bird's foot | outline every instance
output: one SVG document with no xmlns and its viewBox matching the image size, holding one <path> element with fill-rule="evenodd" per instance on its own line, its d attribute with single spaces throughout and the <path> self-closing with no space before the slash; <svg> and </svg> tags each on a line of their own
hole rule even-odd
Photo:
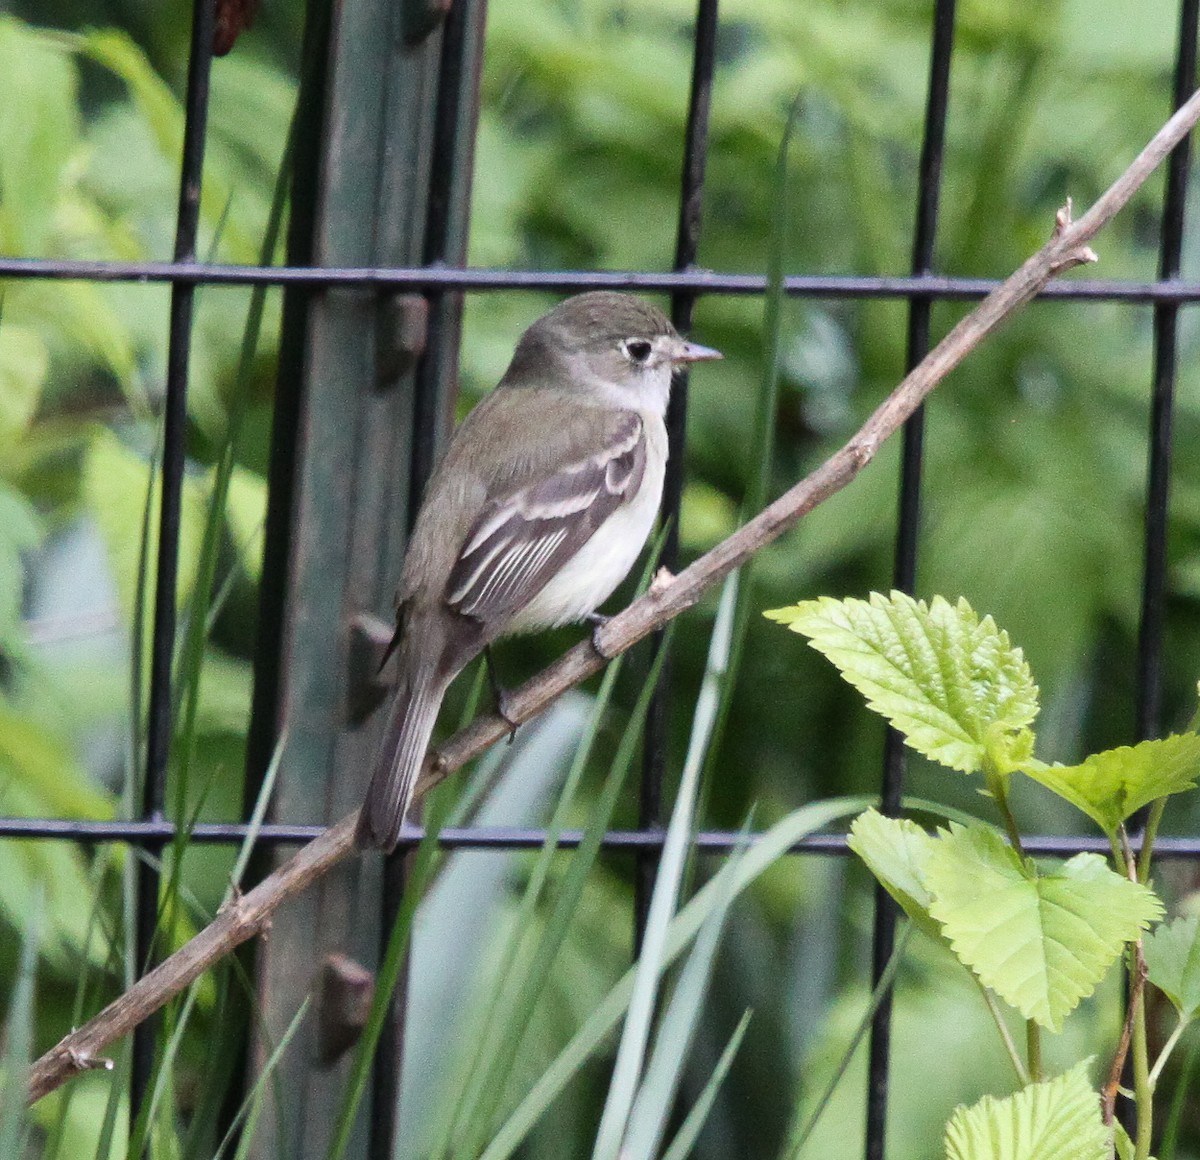
<svg viewBox="0 0 1200 1160">
<path fill-rule="evenodd" d="M 597 612 L 593 612 L 584 617 L 585 621 L 591 625 L 590 641 L 593 649 L 599 657 L 606 661 L 612 660 L 615 654 L 610 654 L 602 645 L 599 638 L 599 632 L 612 618 Z"/>
<path fill-rule="evenodd" d="M 501 689 L 495 692 L 495 712 L 509 728 L 507 743 L 511 745 L 515 740 L 519 723 L 510 712 L 510 699 L 507 691 Z"/>
<path fill-rule="evenodd" d="M 508 692 L 502 685 L 498 677 L 490 645 L 485 647 L 484 654 L 487 674 L 496 714 L 509 726 L 509 732 L 507 742 L 511 745 L 515 739 L 519 723 L 510 712 L 511 701 Z"/>
</svg>

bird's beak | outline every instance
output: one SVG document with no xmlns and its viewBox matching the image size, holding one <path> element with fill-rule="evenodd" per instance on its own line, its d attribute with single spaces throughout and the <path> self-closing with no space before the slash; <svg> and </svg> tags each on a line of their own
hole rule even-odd
<svg viewBox="0 0 1200 1160">
<path fill-rule="evenodd" d="M 671 359 L 674 364 L 685 364 L 702 361 L 720 360 L 724 355 L 718 350 L 688 341 L 679 341 L 671 355 Z"/>
</svg>

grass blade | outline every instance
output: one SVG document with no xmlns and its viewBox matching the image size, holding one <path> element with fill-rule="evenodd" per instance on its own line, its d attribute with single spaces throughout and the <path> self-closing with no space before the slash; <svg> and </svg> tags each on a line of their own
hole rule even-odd
<svg viewBox="0 0 1200 1160">
<path fill-rule="evenodd" d="M 565 825 L 620 669 L 622 657 L 618 657 L 606 670 L 588 725 L 581 739 L 561 790 L 543 842 L 519 904 L 517 915 L 495 971 L 475 1049 L 465 1070 L 463 1082 L 455 1098 L 447 1100 L 442 1123 L 430 1155 L 444 1155 L 465 1112 L 478 1104 L 490 1060 L 494 1059 L 505 1031 L 511 1024 L 512 998 L 519 989 L 517 974 L 535 910 L 542 897 L 552 862 L 558 851 L 558 839 Z"/>
<path fill-rule="evenodd" d="M 214 1155 L 212 1160 L 219 1160 L 237 1134 L 241 1126 L 245 1123 L 234 1160 L 245 1160 L 253 1141 L 256 1126 L 263 1106 L 269 1083 L 280 1060 L 308 1012 L 312 997 L 306 997 L 276 1046 L 266 1061 L 254 1085 L 239 1109 Z"/>
<path fill-rule="evenodd" d="M 1183 1115 L 1189 1104 L 1187 1097 L 1196 1075 L 1197 1065 L 1200 1060 L 1200 1039 L 1194 1038 L 1189 1048 L 1175 1084 L 1161 1142 L 1158 1153 L 1160 1160 L 1176 1160 L 1179 1136 Z"/>
<path fill-rule="evenodd" d="M 788 168 L 791 143 L 799 126 L 805 93 L 800 93 L 792 102 L 779 146 L 771 191 L 772 219 L 766 271 L 767 288 L 764 300 L 764 365 L 755 407 L 748 462 L 755 465 L 742 500 L 741 519 L 743 523 L 764 508 L 770 490 L 781 365 L 782 312 L 786 300 L 784 280 L 789 222 Z M 751 557 L 736 574 L 741 577 L 726 661 L 728 676 L 721 686 L 713 740 L 705 768 L 698 812 L 703 818 L 707 799 L 707 790 L 726 725 L 748 627 L 756 557 Z"/>
<path fill-rule="evenodd" d="M 652 1160 L 657 1155 L 677 1093 L 684 1066 L 688 1057 L 711 978 L 713 965 L 725 928 L 732 897 L 728 887 L 729 879 L 714 908 L 703 924 L 678 980 L 656 1035 L 654 1051 L 630 1113 L 626 1136 L 620 1152 L 621 1160 Z M 745 848 L 743 844 L 731 856 L 732 860 L 744 857 Z"/>
<path fill-rule="evenodd" d="M 18 1157 L 22 1155 L 26 1125 L 25 1094 L 28 1089 L 28 1073 L 32 1056 L 36 975 L 44 893 L 39 881 L 30 900 L 17 976 L 9 1006 L 3 1061 L 4 1082 L 0 1089 L 0 1157 Z"/>
<path fill-rule="evenodd" d="M 733 1062 L 751 1018 L 751 1011 L 747 1010 L 743 1015 L 720 1057 L 713 1072 L 668 1149 L 662 1156 L 662 1160 L 685 1160 L 690 1154 L 711 1109 L 717 1093 Z"/>
<path fill-rule="evenodd" d="M 804 837 L 839 819 L 858 813 L 875 799 L 862 797 L 836 799 L 810 804 L 788 814 L 752 843 L 741 860 L 729 862 L 686 904 L 671 923 L 663 959 L 664 969 L 688 946 L 727 888 L 735 898 Z M 505 1160 L 514 1153 L 543 1112 L 619 1023 L 631 999 L 636 967 L 630 968 L 551 1064 L 498 1131 L 478 1160 Z"/>
<path fill-rule="evenodd" d="M 597 857 L 627 774 L 636 753 L 643 725 L 672 634 L 669 627 L 663 645 L 652 664 L 579 847 L 575 851 L 545 931 L 510 1008 L 503 1035 L 498 1041 L 502 1046 L 488 1062 L 480 1095 L 465 1121 L 469 1134 L 455 1154 L 473 1159 L 478 1156 L 506 1092 L 507 1084 L 532 1007 L 536 1004 L 572 922 L 589 875 Z"/>
<path fill-rule="evenodd" d="M 697 704 L 690 744 L 665 841 L 647 918 L 633 994 L 593 1152 L 594 1160 L 616 1160 L 628 1123 L 643 1064 L 652 1023 L 669 924 L 675 913 L 689 848 L 700 774 L 719 703 L 717 680 L 729 653 L 729 633 L 738 583 L 731 578 L 725 582 L 710 645 L 707 670 Z"/>
<path fill-rule="evenodd" d="M 72 1007 L 71 1027 L 79 1026 L 84 1020 L 88 994 L 92 981 L 91 948 L 98 927 L 107 940 L 109 933 L 104 925 L 103 904 L 104 900 L 103 881 L 112 860 L 111 849 L 99 853 L 94 860 L 91 870 L 90 881 L 92 899 L 83 941 L 78 958 L 78 973 Z M 42 1152 L 42 1160 L 57 1160 L 62 1146 L 63 1136 L 75 1087 L 69 1084 L 63 1092 L 59 1101 L 54 1123 L 48 1134 Z M 107 958 L 111 958 L 113 945 L 109 942 Z"/>
<path fill-rule="evenodd" d="M 806 1122 L 800 1120 L 801 1105 L 798 1100 L 793 1124 L 780 1160 L 797 1160 L 805 1144 L 811 1135 L 869 1028 L 879 1006 L 895 979 L 913 929 L 912 923 L 905 923 L 882 975 L 873 991 L 866 1009 L 831 1077 Z"/>
<path fill-rule="evenodd" d="M 447 793 L 436 791 L 429 799 L 425 831 L 417 850 L 412 876 L 408 883 L 390 935 L 385 954 L 377 972 L 375 993 L 366 1026 L 358 1043 L 335 1126 L 326 1155 L 328 1160 L 344 1160 L 360 1104 L 368 1083 L 374 1054 L 380 1038 L 391 1000 L 403 968 L 415 913 L 438 854 L 438 839 L 449 809 Z"/>
<path fill-rule="evenodd" d="M 568 817 L 625 658 L 622 654 L 607 665 L 588 724 L 581 737 L 518 908 L 517 915 L 499 959 L 491 989 L 484 1002 L 484 1013 L 475 1049 L 464 1069 L 460 1084 L 448 1092 L 430 1154 L 438 1157 L 447 1153 L 458 1127 L 471 1122 L 488 1081 L 507 1083 L 507 1077 L 496 1081 L 493 1062 L 501 1051 L 500 1045 L 513 1035 L 516 1024 L 516 999 L 521 990 L 516 976 L 521 964 L 535 960 L 537 951 L 529 946 L 533 915 L 542 898 L 552 863 L 559 854 L 558 841 Z M 653 542 L 636 590 L 645 591 L 659 560 L 666 533 L 666 528 L 660 530 Z"/>
</svg>

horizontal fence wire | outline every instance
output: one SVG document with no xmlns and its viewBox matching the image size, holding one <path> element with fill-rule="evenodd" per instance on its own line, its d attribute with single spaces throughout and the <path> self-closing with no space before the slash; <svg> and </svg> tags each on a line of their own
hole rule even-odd
<svg viewBox="0 0 1200 1160">
<path fill-rule="evenodd" d="M 190 262 L 136 262 L 0 258 L 0 278 L 226 286 L 310 286 L 316 289 L 408 289 L 571 293 L 595 289 L 707 295 L 763 295 L 768 288 L 765 275 L 693 270 L 656 272 L 636 270 L 514 270 L 493 268 L 265 266 Z M 784 277 L 783 292 L 792 297 L 824 299 L 928 299 L 952 301 L 978 301 L 1000 285 L 1000 280 L 927 274 L 873 276 L 805 274 Z M 1176 303 L 1182 306 L 1200 302 L 1200 281 L 1141 281 L 1069 278 L 1047 284 L 1033 299 L 1104 301 L 1127 303 Z"/>
<path fill-rule="evenodd" d="M 178 828 L 166 821 L 88 821 L 35 818 L 0 818 L 0 838 L 71 841 L 83 844 L 124 843 L 135 845 L 162 845 L 175 837 Z M 221 823 L 198 823 L 187 831 L 188 842 L 200 845 L 240 845 L 253 831 L 255 844 L 278 847 L 303 845 L 323 834 L 326 828 L 320 825 Z M 542 848 L 548 837 L 547 829 L 534 827 L 462 826 L 441 828 L 437 841 L 441 849 L 495 851 Z M 1105 838 L 1087 836 L 1038 835 L 1022 838 L 1022 848 L 1031 856 L 1068 858 L 1080 853 L 1111 854 L 1111 846 Z M 602 848 L 612 851 L 661 851 L 666 838 L 665 830 L 609 830 L 602 840 Z M 723 855 L 763 839 L 762 832 L 724 831 L 700 831 L 693 837 L 698 851 Z M 849 855 L 848 836 L 838 832 L 809 835 L 788 848 L 789 855 Z M 1155 859 L 1200 860 L 1200 837 L 1157 837 L 1154 846 Z M 406 825 L 399 839 L 397 850 L 414 850 L 425 836 L 423 827 Z M 563 851 L 575 849 L 585 837 L 581 830 L 562 830 L 554 844 Z M 1131 838 L 1131 849 L 1140 852 L 1141 838 Z"/>
</svg>

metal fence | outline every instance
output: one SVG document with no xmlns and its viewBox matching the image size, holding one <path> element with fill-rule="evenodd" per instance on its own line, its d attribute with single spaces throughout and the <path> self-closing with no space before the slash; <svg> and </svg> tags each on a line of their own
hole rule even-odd
<svg viewBox="0 0 1200 1160">
<path fill-rule="evenodd" d="M 466 196 L 447 187 L 470 159 L 470 134 L 482 52 L 483 0 L 452 4 L 440 28 L 438 5 L 428 6 L 437 86 L 432 105 L 421 259 L 407 266 L 294 264 L 280 267 L 220 266 L 199 262 L 196 251 L 216 4 L 211 0 L 195 0 L 174 258 L 171 262 L 117 262 L 0 258 L 0 278 L 154 282 L 170 284 L 169 349 L 165 397 L 160 544 L 156 564 L 146 775 L 139 818 L 119 821 L 0 818 L 0 838 L 129 843 L 158 854 L 176 833 L 163 810 L 171 732 L 172 678 L 191 334 L 195 293 L 202 286 L 281 286 L 301 304 L 317 290 L 368 290 L 377 295 L 417 292 L 432 304 L 434 321 L 412 403 L 413 491 L 418 491 L 433 459 L 447 365 L 452 365 L 457 332 L 454 294 L 516 289 L 569 292 L 599 287 L 669 294 L 673 321 L 682 332 L 690 328 L 694 304 L 701 295 L 763 295 L 766 278 L 696 269 L 719 14 L 717 0 L 699 0 L 695 21 L 691 96 L 686 119 L 675 260 L 671 271 L 508 271 L 462 268 L 451 200 Z M 1081 280 L 1052 284 L 1043 298 L 1152 304 L 1154 319 L 1153 385 L 1136 700 L 1137 737 L 1153 737 L 1161 731 L 1168 504 L 1180 308 L 1200 300 L 1200 285 L 1180 281 L 1189 150 L 1186 140 L 1171 157 L 1163 204 L 1159 278 L 1145 283 Z M 890 298 L 908 302 L 907 369 L 918 363 L 930 347 L 930 312 L 936 301 L 979 299 L 996 284 L 989 280 L 941 276 L 933 268 L 955 25 L 955 0 L 934 0 L 910 274 L 892 277 L 788 275 L 783 286 L 788 295 L 816 299 Z M 259 740 L 246 775 L 251 799 L 276 736 L 279 673 L 295 483 L 273 473 L 260 661 L 275 677 L 260 681 L 251 734 Z M 665 693 L 660 693 L 648 724 L 641 788 L 640 829 L 607 834 L 606 848 L 636 852 L 638 864 L 637 921 L 641 919 L 661 842 Z M 911 591 L 916 573 L 922 468 L 922 414 L 915 416 L 904 433 L 894 585 Z M 870 1047 L 866 1155 L 874 1160 L 884 1156 L 889 1060 L 889 1003 L 883 1003 L 874 1021 Z M 1195 87 L 1198 0 L 1181 0 L 1171 107 L 1177 107 Z M 678 527 L 687 393 L 684 382 L 675 389 L 667 422 L 672 445 L 663 508 L 672 529 Z M 519 849 L 541 844 L 545 831 L 465 828 L 442 831 L 441 844 L 453 848 Z M 138 883 L 137 962 L 148 963 L 157 919 L 159 871 L 143 860 Z M 889 736 L 880 783 L 885 810 L 898 810 L 904 778 L 904 752 L 895 734 Z M 880 891 L 874 927 L 872 977 L 878 980 L 893 947 L 895 909 Z M 132 1094 L 135 1111 L 147 1091 L 154 1055 L 153 1029 L 144 1024 L 135 1037 Z M 389 1067 L 375 1105 L 384 1125 L 372 1132 L 371 1157 L 388 1156 L 397 1072 Z M 268 823 L 256 839 L 267 848 L 303 844 L 323 828 L 317 821 Z M 195 824 L 189 839 L 197 843 L 238 843 L 248 832 L 245 822 Z M 1028 852 L 1064 855 L 1108 846 L 1082 839 L 1033 837 Z M 1164 839 L 1158 849 L 1167 858 L 1200 858 L 1200 839 Z M 798 845 L 796 853 L 844 853 L 841 836 L 817 836 Z M 699 849 L 719 853 L 733 849 L 739 835 L 704 831 L 697 838 Z M 328 29 L 322 3 L 313 3 L 307 36 L 323 51 Z M 384 915 L 394 913 L 403 879 L 391 873 L 382 893 Z M 295 437 L 296 415 L 277 421 L 276 448 Z M 293 207 L 293 230 L 313 227 L 303 206 Z M 324 74 L 318 69 L 311 99 L 324 100 Z M 673 533 L 663 553 L 671 565 L 679 548 Z M 580 835 L 567 833 L 562 845 L 577 844 Z M 292 243 L 292 260 L 305 249 Z"/>
</svg>

